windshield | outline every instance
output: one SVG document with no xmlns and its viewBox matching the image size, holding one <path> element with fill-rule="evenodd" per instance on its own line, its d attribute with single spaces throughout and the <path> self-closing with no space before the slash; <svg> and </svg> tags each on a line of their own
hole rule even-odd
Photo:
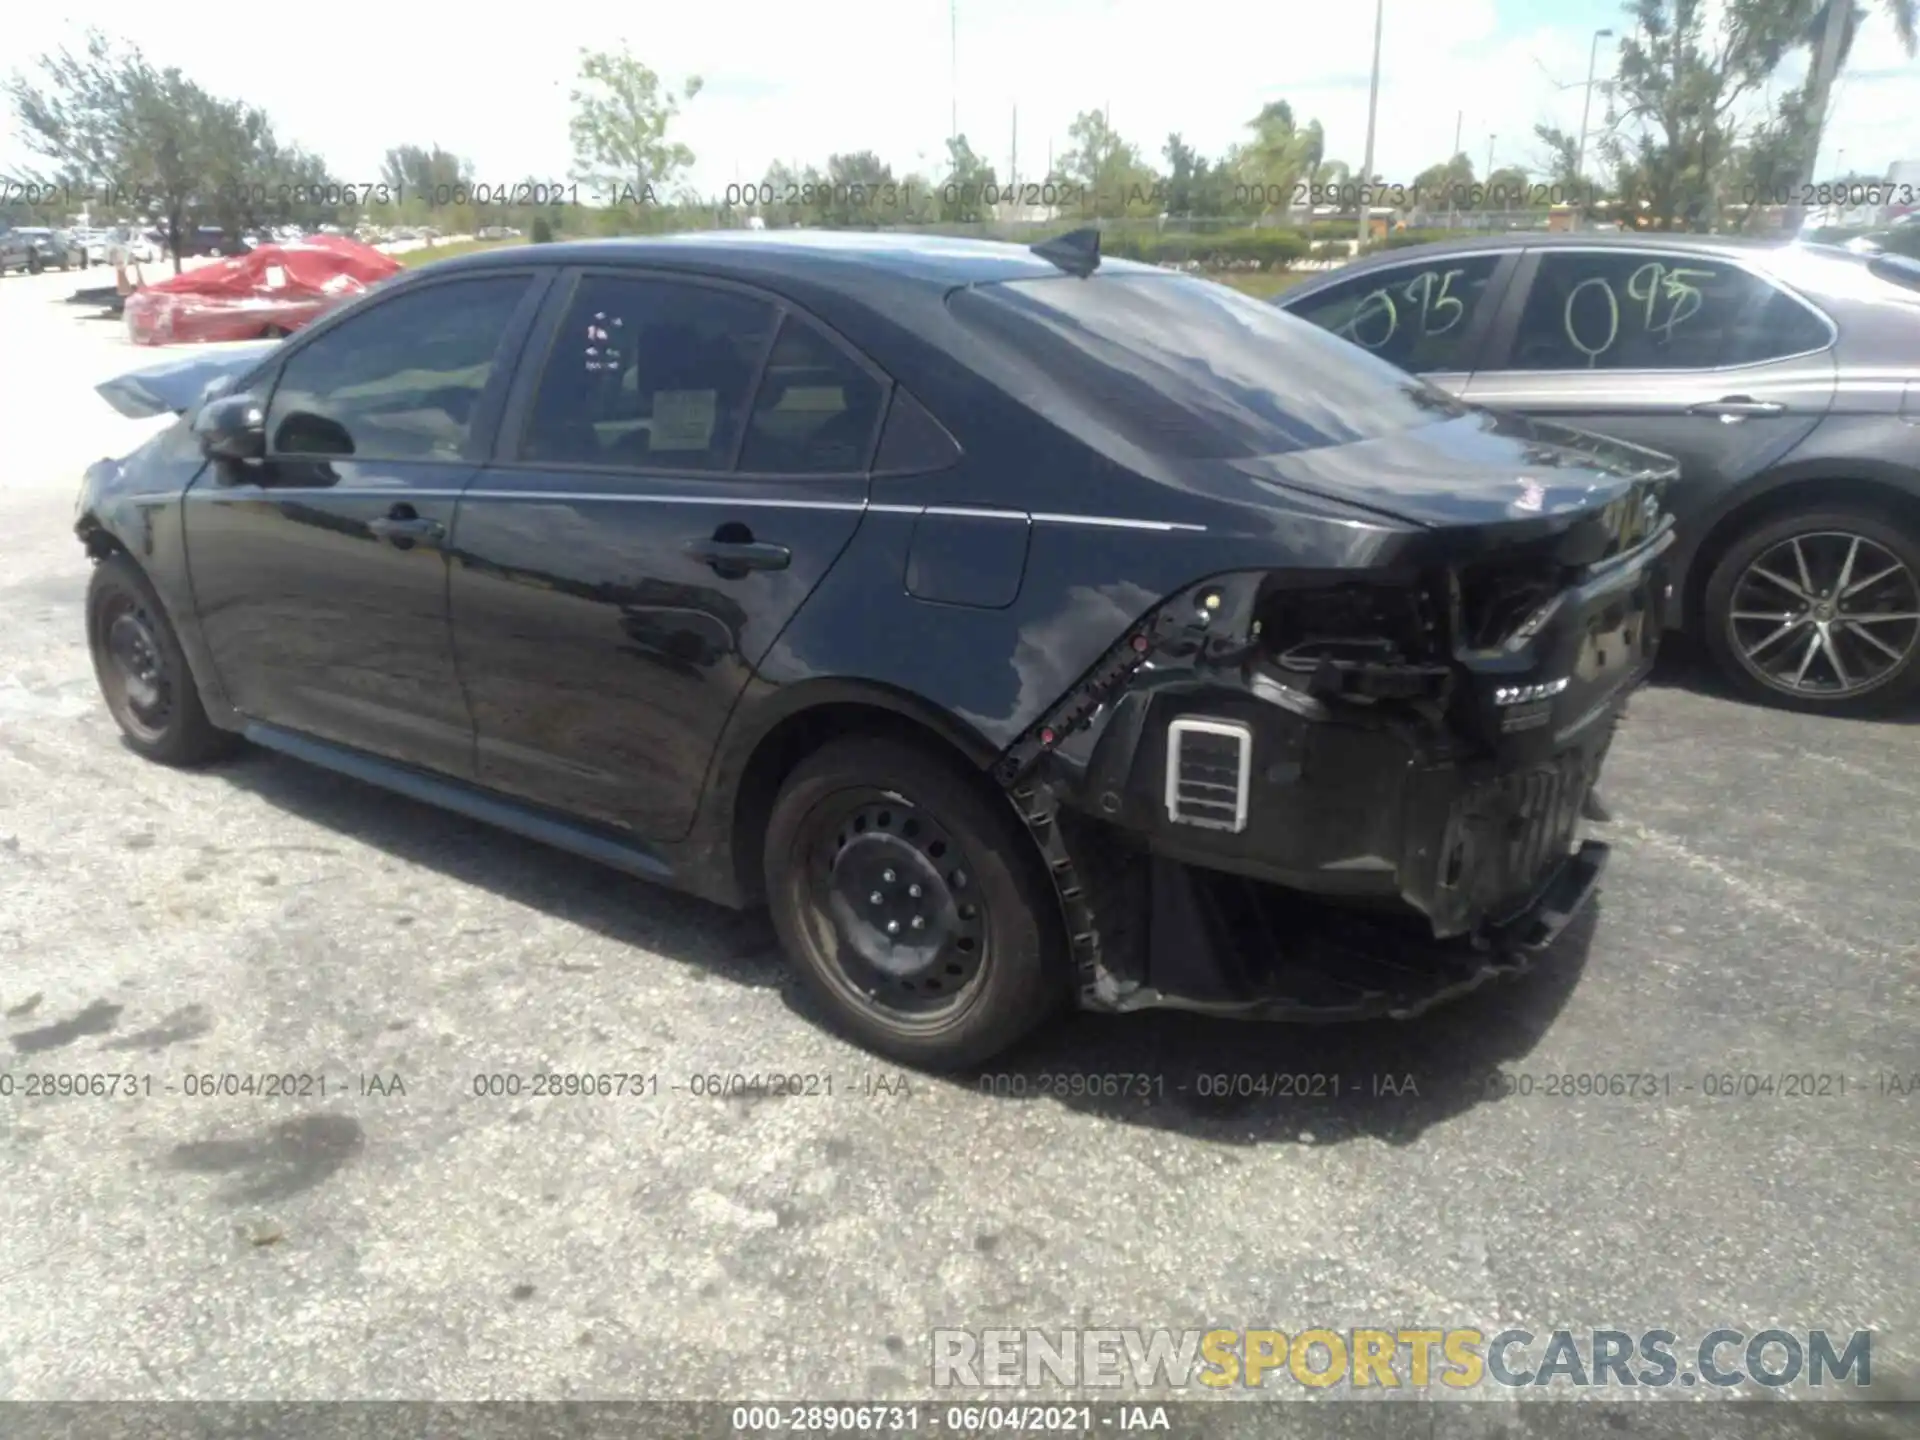
<svg viewBox="0 0 1920 1440">
<path fill-rule="evenodd" d="M 1132 442 L 1150 453 L 1183 458 L 1236 459 L 1352 443 L 1399 433 L 1467 413 L 1465 407 L 1438 389 L 1303 320 L 1220 285 L 1176 275 L 1135 273 L 998 282 L 957 291 L 949 302 L 958 319 L 1017 353 Z"/>
</svg>

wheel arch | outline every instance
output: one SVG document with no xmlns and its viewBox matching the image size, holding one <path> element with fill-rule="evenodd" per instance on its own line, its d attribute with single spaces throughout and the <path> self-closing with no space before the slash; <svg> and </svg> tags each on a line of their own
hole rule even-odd
<svg viewBox="0 0 1920 1440">
<path fill-rule="evenodd" d="M 1905 483 L 1863 472 L 1828 471 L 1784 479 L 1748 496 L 1721 514 L 1703 535 L 1686 561 L 1680 596 L 1682 622 L 1693 635 L 1701 634 L 1706 590 L 1713 572 L 1729 550 L 1749 531 L 1795 511 L 1854 505 L 1887 515 L 1920 536 L 1920 494 L 1914 487 L 1920 480 L 1909 478 Z"/>
<path fill-rule="evenodd" d="M 118 508 L 110 503 L 105 514 L 90 509 L 76 521 L 75 532 L 91 562 L 124 559 L 150 588 L 184 653 L 190 677 L 210 722 L 221 728 L 238 730 L 244 721 L 231 704 L 211 653 L 206 644 L 191 600 L 190 583 L 182 565 L 180 574 L 170 573 L 163 556 L 156 557 L 151 542 L 144 547 L 144 555 L 112 522 Z"/>
<path fill-rule="evenodd" d="M 125 555 L 133 564 L 139 564 L 127 545 L 93 513 L 89 512 L 74 527 L 90 560 L 100 561 L 116 554 Z"/>
<path fill-rule="evenodd" d="M 828 742 L 852 734 L 889 735 L 919 744 L 953 760 L 991 786 L 989 771 L 999 753 L 973 726 L 909 692 L 874 682 L 823 679 L 784 689 L 757 714 L 749 730 L 736 737 L 716 766 L 715 818 L 730 852 L 732 875 L 743 903 L 754 904 L 763 900 L 764 844 L 767 822 L 782 785 L 797 765 Z"/>
</svg>

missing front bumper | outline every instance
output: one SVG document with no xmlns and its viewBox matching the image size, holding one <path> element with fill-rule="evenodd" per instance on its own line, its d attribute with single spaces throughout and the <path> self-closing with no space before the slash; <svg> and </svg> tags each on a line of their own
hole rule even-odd
<svg viewBox="0 0 1920 1440">
<path fill-rule="evenodd" d="M 1610 852 L 1604 843 L 1587 841 L 1565 859 L 1527 906 L 1500 925 L 1449 941 L 1435 941 L 1399 916 L 1373 916 L 1332 906 L 1266 884 L 1159 860 L 1152 866 L 1148 950 L 1148 982 L 1121 995 L 1087 1001 L 1090 1008 L 1120 1011 L 1165 1007 L 1252 1019 L 1322 1022 L 1409 1018 L 1496 979 L 1525 973 L 1557 940 L 1594 895 Z"/>
</svg>

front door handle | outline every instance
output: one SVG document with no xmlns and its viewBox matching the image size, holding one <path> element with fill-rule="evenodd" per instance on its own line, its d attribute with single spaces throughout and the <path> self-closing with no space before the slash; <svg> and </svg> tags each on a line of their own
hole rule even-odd
<svg viewBox="0 0 1920 1440">
<path fill-rule="evenodd" d="M 1689 414 L 1720 417 L 1723 421 L 1733 421 L 1751 417 L 1776 415 L 1784 412 L 1787 408 L 1783 403 L 1775 401 L 1758 401 L 1749 396 L 1733 394 L 1716 401 L 1702 403 L 1689 408 Z"/>
<path fill-rule="evenodd" d="M 717 534 L 686 541 L 683 546 L 684 553 L 711 566 L 722 578 L 740 578 L 752 571 L 786 569 L 792 561 L 789 547 L 754 540 Z M 723 531 L 736 527 L 722 527 Z"/>
<path fill-rule="evenodd" d="M 386 516 L 377 517 L 367 522 L 367 527 L 374 536 L 401 549 L 410 549 L 416 543 L 434 544 L 444 536 L 445 528 L 440 522 L 419 516 L 410 505 L 396 504 Z"/>
</svg>

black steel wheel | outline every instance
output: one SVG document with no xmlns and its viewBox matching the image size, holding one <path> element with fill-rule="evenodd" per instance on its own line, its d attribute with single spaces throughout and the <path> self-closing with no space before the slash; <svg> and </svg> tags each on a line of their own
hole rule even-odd
<svg viewBox="0 0 1920 1440">
<path fill-rule="evenodd" d="M 1833 511 L 1785 518 L 1756 529 L 1730 549 L 1715 570 L 1707 588 L 1705 614 L 1708 646 L 1725 673 L 1750 694 L 1797 709 L 1842 712 L 1908 695 L 1920 681 L 1920 540 L 1888 519 L 1866 512 Z"/>
<path fill-rule="evenodd" d="M 90 652 L 103 698 L 131 748 L 146 758 L 173 765 L 198 765 L 232 752 L 239 745 L 239 737 L 213 726 L 203 707 L 178 638 L 149 582 L 129 557 L 115 553 L 97 564 L 88 591 L 87 626 Z"/>
<path fill-rule="evenodd" d="M 770 818 L 766 849 L 766 890 L 782 943 L 841 1028 L 883 1055 L 931 1070 L 976 1065 L 1013 1045 L 1043 1021 L 1071 991 L 1056 904 L 1033 845 L 1007 803 L 987 783 L 929 750 L 891 737 L 834 742 L 802 762 L 784 785 Z"/>
</svg>

